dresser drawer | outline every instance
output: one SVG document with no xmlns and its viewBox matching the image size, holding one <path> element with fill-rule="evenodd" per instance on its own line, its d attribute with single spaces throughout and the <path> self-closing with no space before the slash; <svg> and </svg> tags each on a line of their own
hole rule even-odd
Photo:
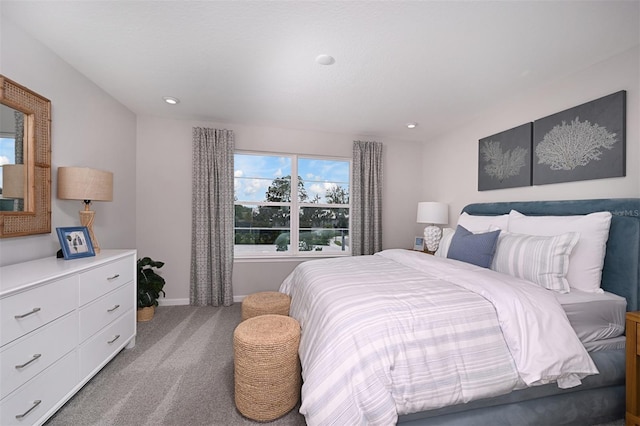
<svg viewBox="0 0 640 426">
<path fill-rule="evenodd" d="M 77 352 L 74 350 L 0 402 L 0 424 L 4 426 L 33 424 L 55 406 L 75 387 L 78 382 Z M 15 418 L 21 415 L 25 417 Z"/>
<path fill-rule="evenodd" d="M 135 311 L 131 310 L 126 312 L 108 326 L 80 346 L 80 376 L 83 377 L 87 376 L 91 373 L 99 366 L 105 364 L 112 356 L 116 354 L 135 333 Z"/>
<path fill-rule="evenodd" d="M 77 313 L 73 312 L 58 319 L 25 337 L 6 346 L 0 353 L 0 399 L 1 399 L 48 367 L 77 346 Z"/>
<path fill-rule="evenodd" d="M 26 334 L 75 309 L 77 305 L 78 295 L 78 276 L 71 276 L 4 298 L 0 300 L 0 347 Z"/>
<path fill-rule="evenodd" d="M 108 263 L 87 271 L 80 274 L 80 306 L 81 306 L 101 296 L 126 283 L 133 280 L 134 267 L 132 267 L 134 260 L 129 257 Z"/>
<path fill-rule="evenodd" d="M 133 309 L 134 305 L 134 294 L 133 283 L 132 282 L 122 286 L 112 292 L 85 306 L 80 311 L 80 342 L 84 342 L 88 338 L 126 312 Z"/>
</svg>

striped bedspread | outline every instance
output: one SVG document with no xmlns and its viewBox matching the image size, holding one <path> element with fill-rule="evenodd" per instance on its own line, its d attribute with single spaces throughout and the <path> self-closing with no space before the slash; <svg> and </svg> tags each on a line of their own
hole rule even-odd
<svg viewBox="0 0 640 426">
<path fill-rule="evenodd" d="M 283 283 L 279 290 L 292 296 L 290 315 L 300 322 L 302 329 L 300 349 L 303 379 L 301 412 L 309 425 L 388 425 L 397 423 L 397 415 L 437 408 L 503 394 L 517 388 L 558 381 L 560 388 L 580 385 L 580 379 L 598 371 L 571 328 L 564 312 L 554 297 L 546 290 L 524 281 L 465 263 L 404 250 L 387 250 L 372 256 L 326 259 L 305 262 L 299 265 Z"/>
</svg>

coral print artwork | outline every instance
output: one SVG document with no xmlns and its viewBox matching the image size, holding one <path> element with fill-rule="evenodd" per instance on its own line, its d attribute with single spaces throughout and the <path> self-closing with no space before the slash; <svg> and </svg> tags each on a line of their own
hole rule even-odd
<svg viewBox="0 0 640 426">
<path fill-rule="evenodd" d="M 479 140 L 478 191 L 506 188 L 518 187 L 531 185 L 531 157 L 532 123 L 527 123 L 517 127 Z"/>
<path fill-rule="evenodd" d="M 626 91 L 621 91 L 535 121 L 533 125 L 533 181 L 534 185 L 625 176 L 626 170 L 626 142 L 625 138 L 626 122 Z"/>
</svg>

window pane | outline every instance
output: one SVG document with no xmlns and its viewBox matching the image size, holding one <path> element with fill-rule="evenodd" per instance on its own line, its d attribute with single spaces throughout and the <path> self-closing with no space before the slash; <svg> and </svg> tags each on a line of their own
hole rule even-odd
<svg viewBox="0 0 640 426">
<path fill-rule="evenodd" d="M 290 182 L 291 176 L 291 158 L 283 156 L 257 155 L 246 154 L 234 154 L 234 192 L 235 200 L 242 201 L 276 201 L 289 202 L 291 199 Z"/>
<path fill-rule="evenodd" d="M 259 206 L 235 205 L 235 224 L 236 228 L 266 228 L 270 229 L 275 228 L 282 228 L 288 230 L 290 226 L 290 207 L 286 206 Z"/>
<path fill-rule="evenodd" d="M 300 202 L 322 203 L 345 204 L 349 204 L 349 162 L 337 160 L 326 160 L 306 158 L 300 158 L 298 162 L 298 173 L 304 183 L 304 193 L 300 193 L 298 198 Z"/>
<path fill-rule="evenodd" d="M 289 243 L 290 221 L 290 208 L 286 206 L 257 206 L 235 205 L 235 252 L 244 254 L 255 253 L 274 253 L 278 251 L 287 251 Z"/>
<path fill-rule="evenodd" d="M 349 243 L 348 239 L 349 231 L 349 208 L 328 208 L 302 207 L 300 211 L 299 219 L 300 221 L 299 244 L 299 251 L 306 251 L 341 252 L 349 251 Z"/>
</svg>

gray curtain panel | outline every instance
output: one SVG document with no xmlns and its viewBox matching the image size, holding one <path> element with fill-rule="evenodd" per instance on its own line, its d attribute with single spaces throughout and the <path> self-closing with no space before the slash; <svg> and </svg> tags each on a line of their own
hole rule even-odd
<svg viewBox="0 0 640 426">
<path fill-rule="evenodd" d="M 15 123 L 15 164 L 24 164 L 24 113 L 18 111 L 14 111 Z M 24 199 L 15 199 L 14 202 L 14 211 L 24 211 Z"/>
<path fill-rule="evenodd" d="M 353 145 L 352 200 L 351 247 L 352 255 L 370 255 L 382 250 L 382 197 L 383 163 L 382 152 L 383 144 L 379 142 L 354 141 Z"/>
<path fill-rule="evenodd" d="M 192 211 L 191 279 L 190 286 L 190 304 L 200 306 L 208 305 L 219 306 L 230 306 L 233 302 L 232 277 L 234 242 L 234 187 L 233 183 L 234 159 L 234 136 L 233 131 L 193 127 L 193 140 Z"/>
<path fill-rule="evenodd" d="M 24 162 L 24 113 L 18 111 L 14 111 L 15 125 L 15 164 L 23 164 Z"/>
</svg>

